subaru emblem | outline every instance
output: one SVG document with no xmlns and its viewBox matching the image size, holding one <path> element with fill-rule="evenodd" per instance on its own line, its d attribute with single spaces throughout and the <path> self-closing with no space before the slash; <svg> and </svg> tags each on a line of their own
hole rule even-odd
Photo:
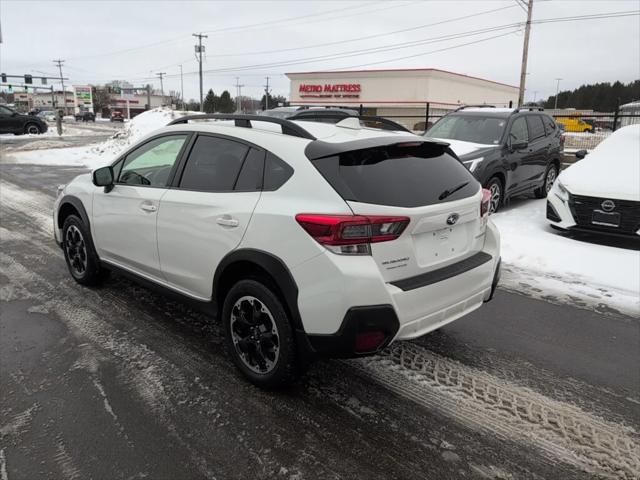
<svg viewBox="0 0 640 480">
<path fill-rule="evenodd" d="M 615 207 L 615 203 L 611 200 L 605 200 L 601 203 L 601 207 L 604 211 L 608 212 L 611 212 Z"/>
<path fill-rule="evenodd" d="M 454 225 L 458 220 L 459 219 L 459 215 L 456 213 L 452 213 L 447 217 L 446 222 L 449 225 Z"/>
</svg>

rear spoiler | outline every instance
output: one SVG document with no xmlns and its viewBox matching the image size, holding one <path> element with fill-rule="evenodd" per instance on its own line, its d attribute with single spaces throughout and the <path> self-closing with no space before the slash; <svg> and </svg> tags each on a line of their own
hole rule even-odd
<svg viewBox="0 0 640 480">
<path fill-rule="evenodd" d="M 447 149 L 450 144 L 437 140 L 417 137 L 413 138 L 406 136 L 386 136 L 384 137 L 376 137 L 345 142 L 328 142 L 321 140 L 316 140 L 309 143 L 305 149 L 305 154 L 309 160 L 315 160 L 344 153 L 360 150 L 363 150 L 388 146 L 396 146 L 404 144 L 424 144 L 437 145 Z"/>
</svg>

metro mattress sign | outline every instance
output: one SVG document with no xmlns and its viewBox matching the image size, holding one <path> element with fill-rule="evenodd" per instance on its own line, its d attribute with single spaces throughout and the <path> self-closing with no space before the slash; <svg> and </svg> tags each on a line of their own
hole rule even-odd
<svg viewBox="0 0 640 480">
<path fill-rule="evenodd" d="M 299 93 L 301 98 L 310 97 L 320 97 L 324 98 L 328 97 L 345 98 L 358 98 L 361 91 L 361 84 L 301 84 L 299 87 Z"/>
</svg>

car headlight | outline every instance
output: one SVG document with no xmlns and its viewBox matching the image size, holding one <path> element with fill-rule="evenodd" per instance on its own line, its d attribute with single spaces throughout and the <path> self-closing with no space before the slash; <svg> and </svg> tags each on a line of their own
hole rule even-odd
<svg viewBox="0 0 640 480">
<path fill-rule="evenodd" d="M 558 178 L 555 182 L 556 190 L 555 195 L 563 201 L 566 202 L 569 200 L 569 192 L 559 179 Z"/>
<path fill-rule="evenodd" d="M 474 171 L 482 160 L 484 159 L 484 157 L 480 157 L 472 160 L 464 161 L 463 160 L 463 164 L 468 168 L 470 172 L 474 172 Z"/>
</svg>

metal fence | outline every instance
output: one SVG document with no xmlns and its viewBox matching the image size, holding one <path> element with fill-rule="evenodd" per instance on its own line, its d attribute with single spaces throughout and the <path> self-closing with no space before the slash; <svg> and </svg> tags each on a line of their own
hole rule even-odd
<svg viewBox="0 0 640 480">
<path fill-rule="evenodd" d="M 579 150 L 591 150 L 614 131 L 623 126 L 640 123 L 640 110 L 628 111 L 619 108 L 614 112 L 595 112 L 587 110 L 546 110 L 545 112 L 553 117 L 563 131 L 565 151 L 569 156 Z M 398 113 L 401 109 L 397 109 L 393 113 L 390 109 L 380 108 L 374 109 L 360 106 L 360 113 L 364 115 L 379 115 L 395 121 L 405 126 L 416 133 L 422 134 L 441 118 L 456 109 L 425 103 L 423 108 L 417 107 L 402 109 L 406 111 L 412 110 L 411 114 Z M 510 105 L 499 105 L 479 104 L 478 106 L 512 107 Z"/>
</svg>

